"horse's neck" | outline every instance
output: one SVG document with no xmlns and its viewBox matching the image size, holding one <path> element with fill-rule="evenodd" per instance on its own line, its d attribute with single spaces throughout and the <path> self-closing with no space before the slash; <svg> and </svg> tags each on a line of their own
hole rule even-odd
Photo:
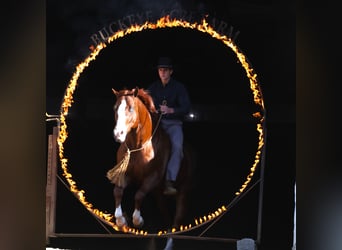
<svg viewBox="0 0 342 250">
<path fill-rule="evenodd" d="M 151 116 L 145 105 L 139 100 L 138 109 L 138 111 L 137 126 L 133 129 L 131 131 L 128 138 L 127 138 L 130 144 L 134 144 L 136 148 L 137 147 L 140 147 L 150 140 L 151 140 L 152 134 L 152 121 Z"/>
</svg>

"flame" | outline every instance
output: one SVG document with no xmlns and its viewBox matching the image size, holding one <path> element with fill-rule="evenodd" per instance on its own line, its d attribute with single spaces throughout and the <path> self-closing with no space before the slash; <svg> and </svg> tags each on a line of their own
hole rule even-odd
<svg viewBox="0 0 342 250">
<path fill-rule="evenodd" d="M 64 143 L 68 136 L 66 118 L 68 112 L 74 101 L 73 96 L 77 86 L 77 81 L 84 70 L 108 44 L 102 42 L 95 47 L 91 47 L 91 53 L 84 61 L 77 65 L 76 70 L 71 79 L 65 93 L 63 102 L 61 106 L 59 134 L 57 140 L 59 151 L 59 157 L 64 176 L 69 184 L 70 189 L 79 200 L 89 211 L 112 227 L 114 230 L 139 235 L 146 235 L 150 233 L 126 226 L 119 228 L 113 221 L 114 215 L 106 212 L 103 212 L 96 208 L 91 203 L 87 201 L 84 190 L 79 190 L 76 184 L 68 170 L 68 160 L 64 155 Z M 244 69 L 249 80 L 250 88 L 253 94 L 254 103 L 259 106 L 262 111 L 264 111 L 264 103 L 257 79 L 257 75 L 249 63 L 245 55 L 240 51 L 238 47 L 231 38 L 220 34 L 211 27 L 204 18 L 201 23 L 193 23 L 183 20 L 175 19 L 171 20 L 169 16 L 165 16 L 156 21 L 156 23 L 146 22 L 141 25 L 133 25 L 127 29 L 118 31 L 108 38 L 107 43 L 110 43 L 129 34 L 146 30 L 165 28 L 181 27 L 187 29 L 194 29 L 212 36 L 212 37 L 221 41 L 227 46 L 234 51 L 239 61 Z M 246 178 L 245 182 L 241 186 L 239 190 L 235 193 L 237 196 L 241 194 L 249 184 L 253 177 L 261 158 L 262 151 L 264 144 L 264 131 L 263 126 L 264 118 L 261 112 L 257 112 L 252 115 L 258 120 L 257 127 L 259 141 L 254 161 L 249 173 Z M 188 231 L 214 220 L 227 211 L 227 206 L 222 206 L 215 211 L 194 220 L 194 226 L 190 224 L 186 226 L 182 225 L 178 228 L 172 228 L 171 233 Z M 164 231 L 160 230 L 156 235 L 161 235 L 170 234 L 170 230 Z"/>
</svg>

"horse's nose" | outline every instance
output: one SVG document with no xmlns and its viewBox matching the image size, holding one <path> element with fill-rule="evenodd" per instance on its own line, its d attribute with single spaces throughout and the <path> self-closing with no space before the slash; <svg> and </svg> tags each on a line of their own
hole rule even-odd
<svg viewBox="0 0 342 250">
<path fill-rule="evenodd" d="M 121 133 L 116 127 L 113 129 L 113 134 L 114 138 L 116 138 L 121 134 L 123 133 L 121 129 Z"/>
<path fill-rule="evenodd" d="M 125 137 L 124 131 L 122 129 L 118 129 L 116 126 L 113 131 L 113 136 L 115 140 L 119 142 L 123 142 Z"/>
</svg>

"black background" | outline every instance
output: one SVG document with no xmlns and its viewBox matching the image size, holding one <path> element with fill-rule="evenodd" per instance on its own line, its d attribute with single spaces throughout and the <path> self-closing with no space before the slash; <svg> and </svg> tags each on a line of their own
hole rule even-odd
<svg viewBox="0 0 342 250">
<path fill-rule="evenodd" d="M 137 86 L 144 87 L 157 77 L 155 63 L 159 55 L 168 54 L 174 59 L 175 67 L 174 77 L 185 83 L 189 91 L 197 119 L 185 123 L 185 136 L 194 145 L 199 158 L 196 174 L 196 188 L 191 200 L 191 213 L 188 220 L 205 214 L 231 201 L 252 164 L 257 144 L 257 135 L 251 114 L 255 111 L 247 77 L 233 52 L 217 40 L 196 31 L 175 28 L 162 30 L 145 31 L 127 36 L 109 45 L 81 75 L 74 97 L 75 101 L 68 116 L 70 134 L 66 148 L 66 153 L 72 173 L 80 189 L 86 190 L 86 196 L 97 208 L 113 212 L 112 187 L 105 177 L 105 172 L 114 165 L 116 145 L 111 135 L 113 127 L 112 107 L 114 102 L 111 88 L 133 87 Z M 90 36 L 109 22 L 140 11 L 151 10 L 157 13 L 163 9 L 179 8 L 205 13 L 231 25 L 238 34 L 235 41 L 247 57 L 258 76 L 267 111 L 266 122 L 267 132 L 266 136 L 265 175 L 262 214 L 262 232 L 260 249 L 288 249 L 292 247 L 293 227 L 295 164 L 295 30 L 294 10 L 290 3 L 283 5 L 268 1 L 227 1 L 219 3 L 206 1 L 166 2 L 159 6 L 150 2 L 104 1 L 95 4 L 89 1 L 75 1 L 71 3 L 58 1 L 48 1 L 46 30 L 47 48 L 46 109 L 49 114 L 58 114 L 65 90 L 77 64 L 89 55 Z M 257 186 L 209 231 L 208 236 L 239 239 L 244 238 L 256 239 L 259 190 Z M 85 210 L 64 186 L 59 181 L 57 196 L 56 233 L 103 233 L 103 229 Z M 146 203 L 145 213 L 146 229 L 158 230 L 158 218 L 151 198 Z M 51 241 L 51 246 L 82 249 L 90 245 L 82 239 L 57 239 Z M 115 243 L 98 240 L 93 243 L 105 246 L 118 245 L 120 240 L 116 239 Z M 227 249 L 228 245 L 212 243 L 211 247 L 217 249 Z M 183 247 L 199 247 L 196 242 L 187 242 L 185 246 L 179 245 L 177 249 Z M 47 123 L 47 134 L 51 132 L 53 123 Z M 130 240 L 133 250 L 140 241 Z M 131 245 L 126 242 L 124 245 L 126 249 Z M 126 206 L 131 206 L 128 199 Z"/>
</svg>

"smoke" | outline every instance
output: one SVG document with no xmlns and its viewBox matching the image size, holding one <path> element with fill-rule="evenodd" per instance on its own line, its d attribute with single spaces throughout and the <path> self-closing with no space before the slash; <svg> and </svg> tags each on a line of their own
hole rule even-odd
<svg viewBox="0 0 342 250">
<path fill-rule="evenodd" d="M 128 15 L 150 11 L 156 17 L 160 16 L 160 13 L 167 12 L 173 9 L 181 9 L 194 11 L 203 14 L 206 8 L 203 3 L 196 1 L 182 1 L 166 0 L 162 1 L 152 0 L 135 0 L 131 1 L 123 0 L 104 0 L 100 1 L 82 0 L 75 0 L 71 1 L 63 0 L 51 0 L 47 2 L 47 14 L 49 22 L 54 22 L 63 29 L 59 35 L 64 40 L 68 38 L 70 49 L 67 53 L 71 56 L 67 60 L 66 68 L 73 68 L 74 64 L 80 61 L 89 54 L 89 44 L 91 35 L 110 23 Z"/>
<path fill-rule="evenodd" d="M 178 18 L 187 13 L 191 13 L 193 21 L 199 21 L 203 19 L 203 16 L 209 13 L 214 13 L 214 6 L 217 6 L 217 2 L 204 3 L 203 1 L 187 0 L 165 0 L 161 1 L 155 0 L 103 0 L 99 1 L 87 0 L 49 0 L 46 4 L 47 27 L 46 31 L 47 37 L 47 96 L 63 96 L 66 86 L 77 66 L 87 58 L 96 44 L 93 39 L 95 35 L 100 37 L 100 33 L 104 28 L 108 29 L 109 25 L 115 23 L 115 31 L 120 28 L 118 22 L 124 22 L 129 27 L 128 16 L 134 16 L 136 22 L 155 21 L 167 13 L 172 13 L 172 17 Z M 146 13 L 154 20 L 142 20 L 147 16 Z M 226 12 L 226 8 L 220 6 L 219 10 Z M 56 107 L 59 105 L 51 105 Z"/>
</svg>

